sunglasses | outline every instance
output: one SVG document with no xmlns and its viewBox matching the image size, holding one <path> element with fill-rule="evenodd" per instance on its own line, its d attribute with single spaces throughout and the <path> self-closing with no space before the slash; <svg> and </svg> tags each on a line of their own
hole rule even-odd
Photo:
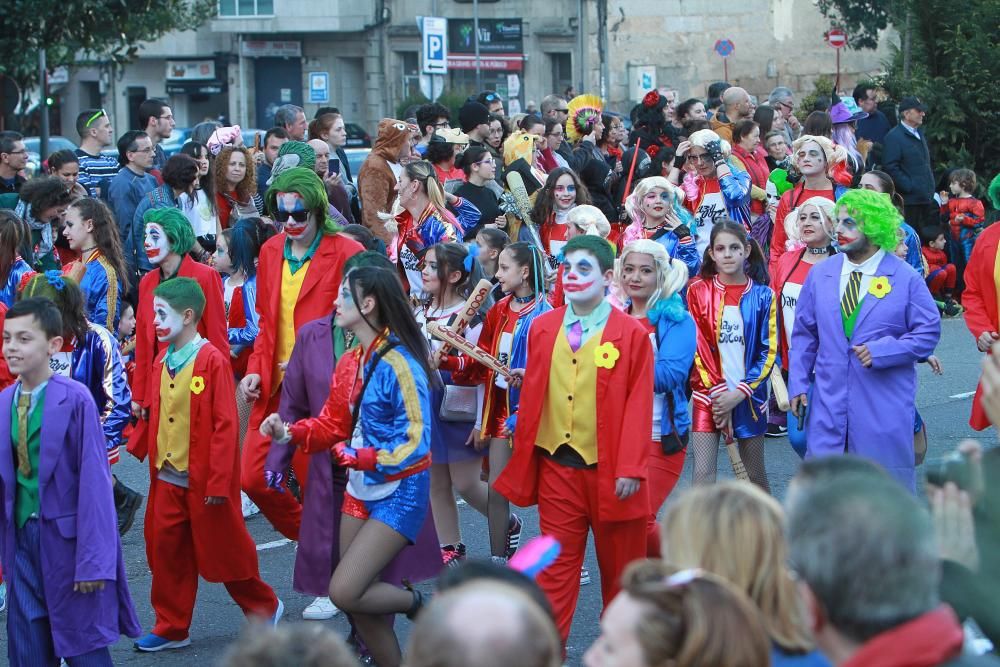
<svg viewBox="0 0 1000 667">
<path fill-rule="evenodd" d="M 309 210 L 288 211 L 278 210 L 275 214 L 275 219 L 279 222 L 286 223 L 290 217 L 297 223 L 304 223 L 307 219 L 309 214 Z"/>
<path fill-rule="evenodd" d="M 96 120 L 103 116 L 107 116 L 107 112 L 103 109 L 101 109 L 95 113 L 87 120 L 85 124 L 85 128 L 89 128 L 92 123 Z"/>
</svg>

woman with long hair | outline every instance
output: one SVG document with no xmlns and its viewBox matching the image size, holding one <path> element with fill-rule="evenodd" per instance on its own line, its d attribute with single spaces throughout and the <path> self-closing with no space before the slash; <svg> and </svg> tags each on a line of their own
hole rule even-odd
<svg viewBox="0 0 1000 667">
<path fill-rule="evenodd" d="M 619 239 L 619 248 L 641 239 L 651 239 L 663 246 L 670 257 L 679 259 L 688 267 L 689 277 L 694 277 L 700 268 L 701 258 L 690 229 L 695 219 L 684 206 L 683 192 L 662 176 L 651 176 L 640 181 L 625 202 L 626 213 L 631 221 Z"/>
<path fill-rule="evenodd" d="M 656 520 L 657 513 L 675 486 L 683 470 L 691 424 L 686 392 L 695 350 L 695 326 L 679 294 L 688 282 L 688 268 L 682 261 L 671 259 L 661 244 L 647 239 L 640 239 L 627 244 L 615 262 L 614 287 L 629 314 L 640 320 L 650 335 L 654 356 L 654 390 L 648 477 L 651 510 L 647 530 L 647 552 L 650 557 L 660 556 L 660 540 Z"/>
<path fill-rule="evenodd" d="M 78 157 L 71 149 L 64 149 L 52 153 L 46 161 L 47 173 L 59 177 L 66 186 L 71 196 L 75 199 L 88 196 L 86 189 L 78 182 L 80 166 Z"/>
<path fill-rule="evenodd" d="M 688 286 L 687 303 L 697 328 L 695 368 L 691 375 L 694 464 L 694 484 L 714 483 L 720 435 L 729 443 L 735 439 L 750 480 L 765 490 L 769 489 L 764 457 L 764 435 L 767 425 L 768 380 L 778 352 L 776 330 L 777 304 L 768 282 L 766 260 L 758 244 L 749 238 L 744 226 L 732 220 L 723 219 L 714 223 L 698 280 Z"/>
<path fill-rule="evenodd" d="M 331 602 L 351 615 L 355 628 L 380 667 L 397 667 L 402 659 L 399 644 L 391 624 L 393 614 L 404 613 L 413 618 L 423 605 L 423 593 L 414 589 L 406 590 L 379 580 L 379 574 L 401 550 L 416 539 L 425 519 L 429 503 L 430 429 L 430 384 L 429 349 L 411 312 L 400 282 L 391 270 L 365 266 L 350 271 L 343 280 L 335 306 L 335 324 L 351 331 L 360 345 L 340 357 L 333 376 L 329 398 L 319 416 L 286 425 L 275 412 L 261 424 L 261 434 L 279 441 L 289 441 L 308 453 L 330 450 L 335 461 L 349 470 L 340 526 L 341 559 L 330 581 Z"/>
<path fill-rule="evenodd" d="M 424 159 L 407 163 L 400 175 L 396 188 L 399 204 L 404 210 L 395 217 L 398 230 L 395 251 L 405 284 L 412 297 L 419 299 L 423 294 L 420 260 L 426 249 L 440 242 L 458 242 L 464 238 L 464 230 L 475 226 L 480 217 L 479 211 L 470 202 L 445 191 L 439 182 L 433 165 Z M 457 212 L 457 217 L 449 210 L 449 206 Z"/>
<path fill-rule="evenodd" d="M 90 198 L 81 198 L 70 205 L 66 212 L 63 234 L 72 250 L 81 254 L 81 261 L 63 269 L 65 273 L 74 277 L 85 296 L 86 318 L 116 333 L 120 318 L 123 298 L 128 292 L 130 283 L 118 227 L 111 210 L 101 201 Z"/>
<path fill-rule="evenodd" d="M 265 210 L 262 196 L 258 193 L 255 172 L 255 162 L 247 149 L 241 146 L 224 146 L 216 156 L 213 180 L 220 229 L 227 228 L 243 217 L 253 217 L 263 215 Z"/>
<path fill-rule="evenodd" d="M 216 238 L 219 231 L 219 219 L 217 214 L 210 152 L 205 145 L 189 140 L 181 148 L 180 153 L 191 156 L 198 163 L 199 171 L 194 192 L 190 194 L 184 193 L 180 195 L 181 208 L 191 222 L 198 243 L 193 250 L 201 261 L 206 262 L 215 248 Z"/>
<path fill-rule="evenodd" d="M 503 153 L 503 145 L 510 133 L 510 129 L 506 121 L 502 116 L 495 114 L 490 114 L 489 119 L 489 132 L 486 144 L 493 149 L 497 157 L 501 157 Z"/>
<path fill-rule="evenodd" d="M 574 171 L 567 167 L 561 167 L 550 172 L 542 189 L 537 193 L 530 217 L 538 227 L 544 251 L 550 257 L 556 257 L 567 240 L 566 231 L 566 218 L 571 210 L 578 205 L 591 204 L 588 190 Z"/>
<path fill-rule="evenodd" d="M 21 254 L 26 243 L 30 242 L 30 230 L 24 221 L 10 210 L 0 209 L 0 282 L 0 300 L 8 309 L 16 301 L 18 288 L 24 275 L 32 272 L 32 268 L 28 262 L 23 259 Z"/>
<path fill-rule="evenodd" d="M 783 532 L 783 512 L 778 502 L 753 485 L 727 481 L 711 487 L 693 488 L 680 495 L 668 507 L 662 520 L 662 553 L 665 561 L 682 568 L 698 568 L 723 578 L 745 593 L 754 604 L 771 640 L 770 663 L 773 667 L 828 667 L 829 662 L 815 650 L 813 640 L 805 624 L 793 576 L 788 566 L 787 546 Z"/>
</svg>

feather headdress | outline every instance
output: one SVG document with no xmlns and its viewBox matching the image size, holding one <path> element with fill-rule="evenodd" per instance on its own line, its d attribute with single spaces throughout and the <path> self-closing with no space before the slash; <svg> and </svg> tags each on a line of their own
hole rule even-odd
<svg viewBox="0 0 1000 667">
<path fill-rule="evenodd" d="M 568 117 L 566 125 L 566 135 L 571 143 L 576 143 L 583 137 L 591 133 L 594 126 L 600 118 L 603 110 L 603 103 L 599 96 L 584 94 L 573 98 L 568 104 Z"/>
</svg>

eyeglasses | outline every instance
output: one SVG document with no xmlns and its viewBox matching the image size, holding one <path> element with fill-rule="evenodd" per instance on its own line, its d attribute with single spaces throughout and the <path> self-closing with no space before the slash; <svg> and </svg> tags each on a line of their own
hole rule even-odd
<svg viewBox="0 0 1000 667">
<path fill-rule="evenodd" d="M 685 157 L 687 162 L 709 162 L 709 157 L 707 153 L 703 153 L 701 154 L 690 154 Z"/>
<path fill-rule="evenodd" d="M 0 154 L 12 155 L 16 155 L 27 154 L 27 150 L 22 148 L 21 150 L 5 152 L 1 153 Z"/>
<path fill-rule="evenodd" d="M 450 122 L 448 121 L 442 121 L 444 122 L 434 123 L 433 127 L 441 129 L 450 129 L 451 127 Z"/>
<path fill-rule="evenodd" d="M 85 128 L 89 128 L 92 123 L 96 120 L 103 116 L 107 116 L 107 112 L 103 109 L 100 109 L 87 120 L 85 124 Z"/>
<path fill-rule="evenodd" d="M 159 116 L 158 118 L 160 119 L 167 120 L 171 120 L 173 119 L 173 115 L 172 114 L 168 114 L 168 115 Z"/>
<path fill-rule="evenodd" d="M 568 107 L 566 108 L 559 108 L 555 110 L 560 113 L 568 114 Z"/>
<path fill-rule="evenodd" d="M 480 161 L 473 164 L 478 165 L 491 165 L 495 166 L 495 162 L 494 158 L 491 157 Z"/>
<path fill-rule="evenodd" d="M 288 211 L 278 210 L 275 214 L 275 219 L 279 222 L 286 223 L 290 217 L 297 223 L 304 223 L 307 219 L 309 214 L 309 210 Z"/>
</svg>

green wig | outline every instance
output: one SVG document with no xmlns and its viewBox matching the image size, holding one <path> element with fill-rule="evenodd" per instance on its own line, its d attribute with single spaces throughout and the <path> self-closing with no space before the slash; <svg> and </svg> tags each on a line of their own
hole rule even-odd
<svg viewBox="0 0 1000 667">
<path fill-rule="evenodd" d="M 857 222 L 859 230 L 868 238 L 871 243 L 882 249 L 892 252 L 898 245 L 897 231 L 900 227 L 902 218 L 888 194 L 867 190 L 849 190 L 836 201 L 834 215 L 845 209 Z"/>
<path fill-rule="evenodd" d="M 195 279 L 184 277 L 177 277 L 161 283 L 153 292 L 154 296 L 160 298 L 178 312 L 182 313 L 190 308 L 194 313 L 196 323 L 200 320 L 205 309 L 206 299 L 200 284 Z"/>
<path fill-rule="evenodd" d="M 610 244 L 606 240 L 601 237 L 587 234 L 576 236 L 569 240 L 563 248 L 561 253 L 564 257 L 574 251 L 583 251 L 588 252 L 596 257 L 602 273 L 606 272 L 614 268 L 614 252 Z"/>
<path fill-rule="evenodd" d="M 290 154 L 299 156 L 299 163 L 295 166 L 305 167 L 309 169 L 314 169 L 316 157 L 315 149 L 305 142 L 293 140 L 284 143 L 279 149 L 277 157 L 281 157 Z"/>
<path fill-rule="evenodd" d="M 160 225 L 164 230 L 170 243 L 170 251 L 178 255 L 183 255 L 190 251 L 195 244 L 196 240 L 190 221 L 178 208 L 167 208 L 151 209 L 146 211 L 143 216 L 144 225 L 155 223 Z"/>
<path fill-rule="evenodd" d="M 282 172 L 269 187 L 266 194 L 266 207 L 271 215 L 275 216 L 277 209 L 277 196 L 279 192 L 294 192 L 301 196 L 307 209 L 312 211 L 321 220 L 320 227 L 322 233 L 329 234 L 338 233 L 342 229 L 329 217 L 329 204 L 324 183 L 311 168 L 296 167 Z"/>
<path fill-rule="evenodd" d="M 345 276 L 350 271 L 356 268 L 367 267 L 383 268 L 391 270 L 395 270 L 395 266 L 387 256 L 377 251 L 371 250 L 367 250 L 353 255 L 344 262 L 342 271 Z"/>
<path fill-rule="evenodd" d="M 1000 210 L 1000 172 L 992 180 L 988 189 L 988 195 L 994 209 Z"/>
</svg>

